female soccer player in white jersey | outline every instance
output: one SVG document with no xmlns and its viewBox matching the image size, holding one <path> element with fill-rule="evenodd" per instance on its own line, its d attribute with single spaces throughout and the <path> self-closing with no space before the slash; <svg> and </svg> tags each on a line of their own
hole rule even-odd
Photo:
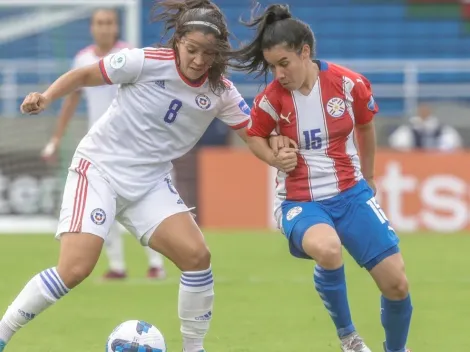
<svg viewBox="0 0 470 352">
<path fill-rule="evenodd" d="M 271 69 L 275 78 L 255 100 L 251 115 L 248 144 L 255 154 L 262 155 L 270 150 L 266 138 L 274 130 L 296 141 L 299 146 L 299 158 L 295 170 L 287 174 L 279 171 L 277 178 L 277 201 L 275 215 L 281 230 L 288 240 L 291 254 L 300 258 L 314 259 L 316 263 L 313 279 L 317 290 L 336 327 L 343 352 L 370 352 L 353 325 L 348 302 L 341 248 L 342 243 L 360 266 L 367 269 L 381 291 L 381 317 L 386 339 L 384 347 L 387 352 L 405 352 L 412 310 L 403 260 L 398 247 L 399 240 L 382 210 L 375 199 L 374 160 L 376 145 L 373 118 L 378 108 L 373 98 L 368 80 L 361 75 L 335 64 L 313 59 L 315 43 L 313 33 L 308 25 L 292 17 L 287 6 L 271 4 L 263 14 L 247 25 L 257 29 L 257 34 L 253 41 L 234 53 L 238 68 L 250 72 L 267 73 Z"/>
<path fill-rule="evenodd" d="M 70 120 L 74 114 L 83 93 L 86 99 L 89 129 L 103 115 L 111 104 L 117 93 L 118 88 L 117 84 L 98 87 L 87 87 L 73 92 L 66 97 L 59 115 L 56 128 L 52 137 L 41 154 L 45 160 L 51 160 L 55 155 Z M 74 69 L 82 68 L 95 63 L 107 55 L 116 53 L 124 48 L 130 48 L 129 44 L 118 40 L 119 32 L 118 12 L 113 9 L 97 9 L 92 13 L 90 31 L 95 43 L 86 47 L 75 56 L 73 64 Z M 103 277 L 107 279 L 121 279 L 126 278 L 126 269 L 124 255 L 122 233 L 121 228 L 118 223 L 114 222 L 106 239 L 104 248 L 109 260 L 109 270 Z M 162 255 L 148 247 L 144 247 L 149 263 L 147 277 L 155 279 L 165 278 Z"/>
<path fill-rule="evenodd" d="M 226 22 L 218 7 L 208 0 L 164 0 L 156 3 L 157 19 L 164 21 L 166 29 L 175 31 L 166 48 L 127 49 L 102 59 L 99 63 L 68 72 L 56 81 L 43 93 L 32 93 L 26 97 L 21 107 L 23 113 L 34 114 L 40 113 L 52 102 L 83 87 L 121 84 L 117 96 L 104 115 L 93 126 L 78 146 L 70 167 L 65 187 L 57 235 L 61 245 L 58 265 L 40 272 L 29 281 L 7 310 L 0 323 L 0 351 L 19 329 L 78 285 L 91 273 L 98 259 L 110 227 L 116 217 L 142 243 L 170 258 L 182 272 L 179 289 L 178 309 L 185 352 L 204 352 L 203 341 L 211 322 L 214 293 L 214 282 L 211 269 L 210 253 L 203 236 L 185 204 L 172 184 L 170 175 L 171 161 L 182 156 L 194 146 L 212 120 L 217 117 L 237 131 L 242 138 L 246 138 L 245 127 L 249 120 L 249 108 L 234 86 L 224 76 L 227 61 L 224 52 L 230 50 Z M 294 168 L 297 160 L 294 152 L 284 157 L 271 158 L 272 165 L 287 171 Z"/>
</svg>

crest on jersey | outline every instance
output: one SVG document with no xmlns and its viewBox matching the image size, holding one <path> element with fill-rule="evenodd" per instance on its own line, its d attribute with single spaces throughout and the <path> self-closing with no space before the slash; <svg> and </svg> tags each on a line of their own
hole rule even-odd
<svg viewBox="0 0 470 352">
<path fill-rule="evenodd" d="M 292 208 L 287 212 L 286 218 L 289 222 L 291 220 L 302 212 L 302 207 L 298 206 L 296 206 Z"/>
<path fill-rule="evenodd" d="M 106 214 L 104 210 L 100 208 L 95 208 L 91 213 L 91 220 L 97 225 L 102 225 L 106 220 Z"/>
<path fill-rule="evenodd" d="M 126 57 L 124 54 L 120 53 L 113 55 L 110 61 L 110 66 L 115 69 L 119 69 L 123 67 L 125 65 L 126 61 Z"/>
<path fill-rule="evenodd" d="M 250 115 L 250 109 L 248 105 L 245 101 L 246 100 L 242 99 L 239 104 L 239 107 L 242 112 L 247 115 Z"/>
<path fill-rule="evenodd" d="M 346 110 L 346 106 L 344 100 L 340 98 L 336 97 L 334 97 L 329 100 L 327 104 L 327 111 L 330 116 L 334 118 L 338 118 L 342 116 Z"/>
<path fill-rule="evenodd" d="M 201 109 L 206 110 L 211 106 L 211 102 L 208 96 L 204 94 L 198 94 L 195 99 L 196 103 Z"/>
</svg>

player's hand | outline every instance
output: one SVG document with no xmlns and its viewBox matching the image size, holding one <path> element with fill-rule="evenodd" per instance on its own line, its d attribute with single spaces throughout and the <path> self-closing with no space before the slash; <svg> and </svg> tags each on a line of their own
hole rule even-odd
<svg viewBox="0 0 470 352">
<path fill-rule="evenodd" d="M 297 150 L 298 152 L 298 146 L 296 142 L 289 138 L 285 136 L 278 135 L 276 136 L 270 136 L 269 141 L 270 148 L 272 149 L 275 156 L 277 156 L 279 152 L 279 150 L 285 147 L 291 147 Z"/>
<path fill-rule="evenodd" d="M 371 189 L 372 189 L 374 196 L 377 194 L 377 189 L 374 178 L 372 177 L 368 178 L 365 178 L 366 181 Z"/>
<path fill-rule="evenodd" d="M 298 150 L 294 148 L 289 147 L 285 147 L 280 149 L 277 155 L 274 155 L 273 166 L 279 170 L 287 173 L 293 171 L 297 165 L 297 154 Z"/>
<path fill-rule="evenodd" d="M 41 158 L 47 162 L 50 162 L 55 160 L 56 155 L 60 142 L 57 138 L 52 138 L 46 145 L 41 152 Z"/>
<path fill-rule="evenodd" d="M 28 94 L 21 105 L 20 109 L 23 114 L 35 115 L 38 114 L 46 109 L 49 104 L 49 102 L 47 98 L 40 93 L 36 92 Z"/>
</svg>

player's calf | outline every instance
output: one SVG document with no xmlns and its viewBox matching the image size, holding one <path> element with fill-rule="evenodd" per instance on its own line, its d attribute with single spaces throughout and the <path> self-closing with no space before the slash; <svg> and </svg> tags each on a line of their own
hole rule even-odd
<svg viewBox="0 0 470 352">
<path fill-rule="evenodd" d="M 95 265 L 99 257 L 103 241 L 102 239 L 96 236 L 88 234 L 69 234 L 61 237 L 61 253 L 59 259 L 59 266 L 47 269 L 34 276 L 26 285 L 8 308 L 0 322 L 0 342 L 7 343 L 18 330 L 24 326 L 42 312 L 63 297 L 89 274 Z"/>
<path fill-rule="evenodd" d="M 369 271 L 382 292 L 381 303 L 381 319 L 385 332 L 386 340 L 385 345 L 386 351 L 406 352 L 406 346 L 413 308 L 408 290 L 408 282 L 405 273 L 403 258 L 397 249 L 395 253 L 385 258 Z"/>
<path fill-rule="evenodd" d="M 352 321 L 347 295 L 344 267 L 342 259 L 342 249 L 340 240 L 333 227 L 327 224 L 315 224 L 307 229 L 304 234 L 302 240 L 302 247 L 304 252 L 316 260 L 317 264 L 314 271 L 314 279 L 315 287 L 334 323 L 337 331 L 338 337 L 342 339 L 350 335 L 356 331 Z M 302 228 L 306 228 L 302 224 L 302 220 L 293 229 L 293 236 L 298 236 Z"/>
<path fill-rule="evenodd" d="M 183 338 L 183 348 L 185 352 L 195 352 L 203 350 L 203 340 L 209 328 L 212 315 L 214 296 L 214 282 L 210 262 L 211 255 L 203 236 L 189 212 L 185 212 L 172 215 L 164 220 L 157 228 L 149 240 L 150 247 L 168 257 L 182 271 L 179 289 L 179 296 L 178 311 L 181 324 L 181 331 Z"/>
</svg>

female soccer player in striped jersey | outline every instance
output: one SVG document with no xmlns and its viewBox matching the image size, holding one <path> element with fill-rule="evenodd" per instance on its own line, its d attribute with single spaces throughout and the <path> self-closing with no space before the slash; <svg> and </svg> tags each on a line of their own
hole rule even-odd
<svg viewBox="0 0 470 352">
<path fill-rule="evenodd" d="M 0 352 L 17 330 L 68 293 L 91 273 L 97 262 L 110 227 L 116 217 L 143 245 L 148 246 L 169 258 L 182 272 L 179 288 L 178 310 L 185 352 L 204 352 L 203 341 L 211 322 L 214 293 L 214 281 L 211 268 L 211 256 L 202 234 L 170 179 L 171 161 L 187 153 L 195 144 L 215 117 L 219 118 L 246 139 L 245 127 L 248 123 L 250 109 L 231 82 L 224 78 L 227 65 L 225 53 L 229 51 L 228 32 L 224 17 L 217 6 L 208 0 L 164 0 L 156 3 L 156 20 L 164 20 L 166 29 L 175 31 L 166 48 L 126 49 L 106 57 L 96 64 L 68 72 L 57 80 L 43 93 L 32 93 L 26 97 L 21 107 L 25 114 L 39 114 L 52 102 L 82 87 L 120 84 L 117 96 L 106 112 L 93 126 L 78 146 L 71 164 L 65 187 L 57 234 L 61 247 L 57 266 L 44 270 L 31 279 L 9 307 L 0 323 Z M 274 166 L 285 171 L 293 170 L 297 161 L 295 151 L 274 156 L 272 151 L 266 158 Z"/>
<path fill-rule="evenodd" d="M 373 118 L 378 110 L 368 80 L 361 75 L 336 64 L 313 59 L 315 43 L 313 33 L 308 25 L 292 17 L 287 6 L 271 4 L 264 13 L 247 25 L 257 28 L 255 39 L 233 54 L 238 61 L 237 67 L 246 71 L 266 73 L 271 69 L 275 78 L 256 99 L 252 110 L 248 144 L 255 154 L 262 156 L 270 150 L 266 138 L 274 129 L 297 142 L 299 146 L 298 166 L 290 173 L 279 172 L 277 179 L 277 197 L 275 215 L 281 230 L 288 240 L 291 254 L 297 257 L 315 260 L 314 279 L 315 287 L 334 323 L 344 352 L 371 352 L 353 326 L 348 303 L 341 247 L 345 247 L 360 266 L 367 269 L 381 291 L 381 317 L 386 339 L 384 349 L 388 352 L 405 352 L 412 311 L 403 259 L 398 247 L 398 238 L 375 198 L 374 168 L 375 140 Z"/>
</svg>

